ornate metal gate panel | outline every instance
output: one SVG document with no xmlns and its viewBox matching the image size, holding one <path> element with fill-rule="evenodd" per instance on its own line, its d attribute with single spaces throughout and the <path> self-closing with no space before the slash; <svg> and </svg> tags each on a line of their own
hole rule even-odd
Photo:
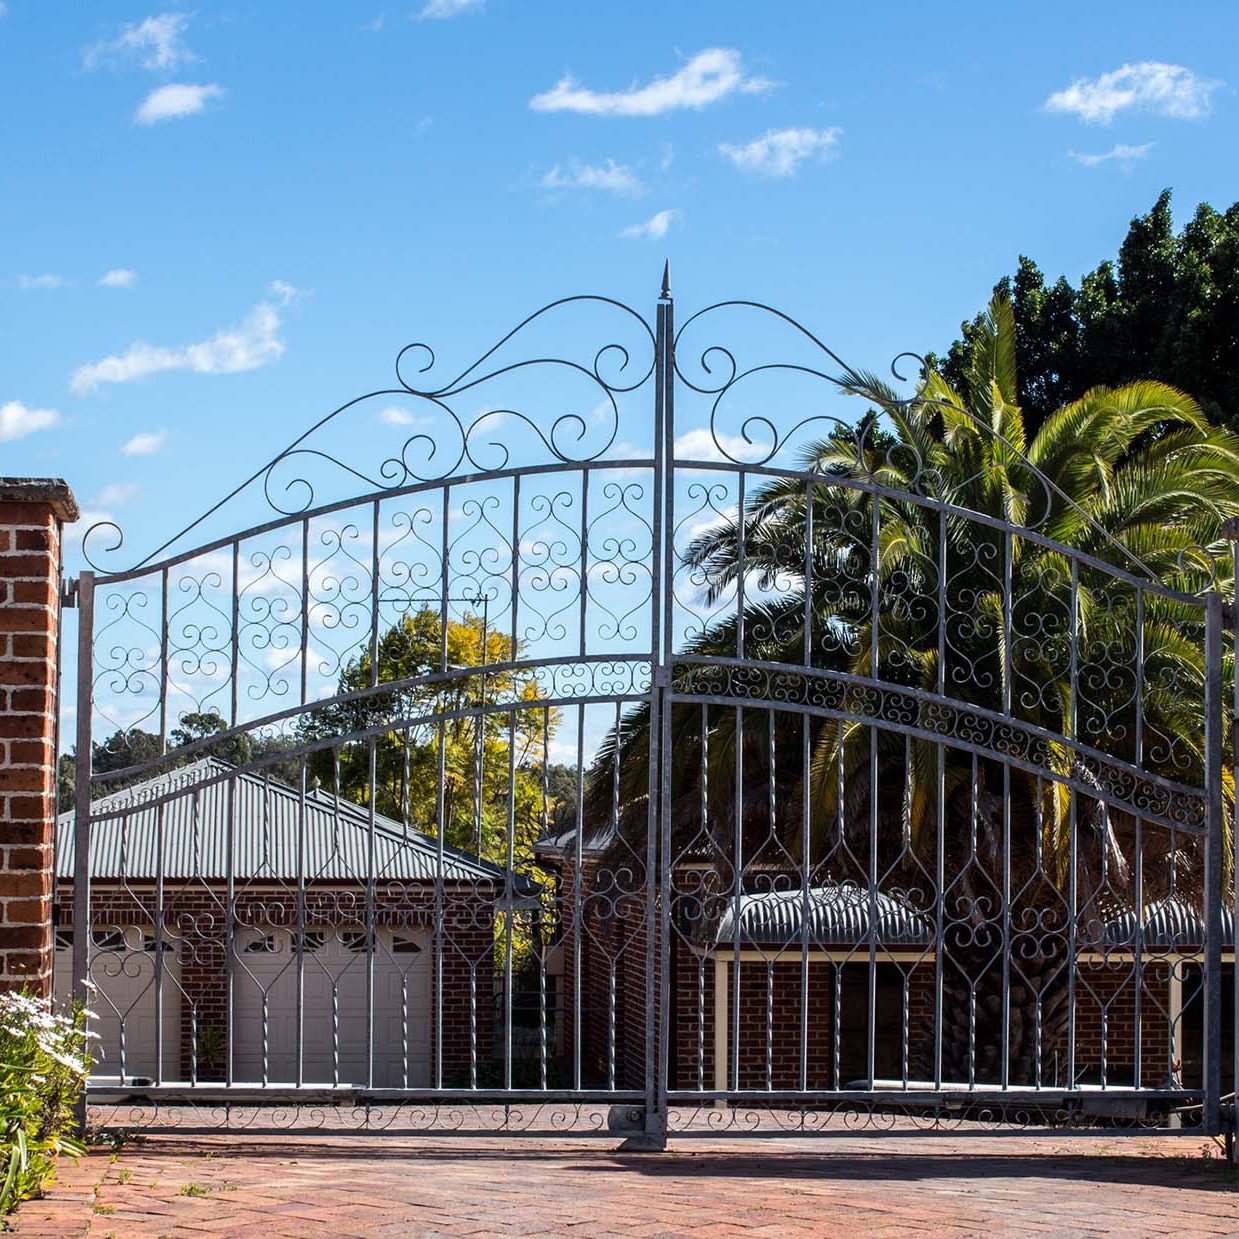
<svg viewBox="0 0 1239 1239">
<path fill-rule="evenodd" d="M 1233 919 L 1224 915 L 1223 590 L 1203 553 L 1155 572 L 1027 461 L 1019 447 L 929 387 L 906 399 L 845 365 L 792 319 L 750 302 L 711 306 L 677 330 L 666 285 L 653 322 L 610 298 L 572 298 L 544 307 L 448 383 L 425 344 L 401 352 L 395 385 L 348 402 L 138 565 L 111 567 L 124 548 L 115 526 L 90 531 L 79 592 L 77 802 L 58 846 L 66 896 L 58 940 L 79 997 L 91 993 L 103 1050 L 90 1093 L 105 1122 L 354 1124 L 375 1128 L 623 1130 L 655 1146 L 671 1130 L 804 1130 L 910 1114 L 934 1124 L 1167 1122 L 1212 1133 L 1223 1123 L 1223 946 L 1233 960 Z M 228 527 L 261 503 L 265 517 L 240 534 Z"/>
</svg>

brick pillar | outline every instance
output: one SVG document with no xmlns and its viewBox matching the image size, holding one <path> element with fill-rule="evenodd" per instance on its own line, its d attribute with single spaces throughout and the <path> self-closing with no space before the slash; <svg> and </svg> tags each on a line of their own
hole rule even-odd
<svg viewBox="0 0 1239 1239">
<path fill-rule="evenodd" d="M 65 482 L 57 479 L 0 478 L 0 989 L 31 988 L 51 993 L 53 954 L 52 921 L 56 803 L 58 688 L 58 649 L 62 526 L 79 518 L 78 506 Z"/>
</svg>

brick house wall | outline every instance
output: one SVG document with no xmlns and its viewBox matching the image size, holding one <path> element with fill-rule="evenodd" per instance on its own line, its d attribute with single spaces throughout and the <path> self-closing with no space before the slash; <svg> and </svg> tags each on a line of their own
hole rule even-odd
<svg viewBox="0 0 1239 1239">
<path fill-rule="evenodd" d="M 1186 1049 L 1181 1043 L 1172 1054 L 1172 964 L 1151 959 L 1144 964 L 1139 986 L 1133 961 L 1129 957 L 1106 962 L 1082 960 L 1076 976 L 1076 1075 L 1091 1083 L 1101 1082 L 1103 1067 L 1107 1085 L 1134 1087 L 1137 1019 L 1140 1029 L 1141 1088 L 1176 1087 L 1173 1063 Z M 1141 1009 L 1137 1014 L 1137 992 Z M 1182 1041 L 1182 1020 L 1178 1031 Z"/>
<path fill-rule="evenodd" d="M 52 932 L 53 860 L 56 783 L 58 692 L 58 657 L 63 525 L 79 518 L 78 506 L 65 482 L 52 479 L 0 478 L 0 989 L 29 988 L 46 995 L 51 993 L 53 952 Z"/>
<path fill-rule="evenodd" d="M 499 888 L 480 884 L 449 888 L 445 891 L 442 958 L 443 1028 L 443 1086 L 468 1088 L 474 1055 L 480 1069 L 495 1053 L 493 1006 L 495 980 L 493 906 Z M 226 1061 L 227 1009 L 225 888 L 214 890 L 199 882 L 187 890 L 169 882 L 164 891 L 164 924 L 175 938 L 182 983 L 180 1065 L 184 1078 L 205 1082 L 223 1075 L 220 1063 Z M 96 925 L 134 926 L 153 934 L 158 909 L 155 885 L 133 883 L 121 888 L 98 882 L 91 886 L 92 919 Z M 236 927 L 293 928 L 298 924 L 297 897 L 284 886 L 250 886 L 233 896 Z M 433 885 L 411 884 L 397 896 L 381 887 L 376 899 L 376 923 L 379 927 L 433 930 L 435 905 Z M 358 888 L 308 889 L 306 893 L 305 926 L 333 925 L 364 929 L 364 901 Z M 59 883 L 56 893 L 56 929 L 73 930 L 72 883 Z M 196 1036 L 211 1027 L 219 1036 L 210 1049 L 216 1065 L 195 1052 Z M 433 1013 L 431 1009 L 431 1063 L 435 1061 Z"/>
</svg>

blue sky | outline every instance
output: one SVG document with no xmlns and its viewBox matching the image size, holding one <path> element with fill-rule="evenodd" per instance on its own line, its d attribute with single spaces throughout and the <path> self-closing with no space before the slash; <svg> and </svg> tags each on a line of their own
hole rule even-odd
<svg viewBox="0 0 1239 1239">
<path fill-rule="evenodd" d="M 1239 5 L 1092 4 L 554 3 L 539 0 L 209 3 L 178 9 L 146 4 L 6 0 L 0 20 L 0 323 L 0 473 L 65 476 L 89 512 L 111 514 L 143 554 L 327 410 L 388 381 L 397 349 L 419 338 L 462 366 L 529 309 L 567 292 L 600 291 L 652 312 L 664 257 L 670 256 L 680 316 L 723 296 L 756 297 L 794 312 L 855 366 L 882 369 L 898 351 L 943 348 L 1021 251 L 1073 278 L 1115 250 L 1130 218 L 1171 185 L 1180 219 L 1204 199 L 1221 208 L 1239 197 L 1233 48 L 1239 44 Z M 372 436 L 404 434 L 373 421 Z"/>
</svg>

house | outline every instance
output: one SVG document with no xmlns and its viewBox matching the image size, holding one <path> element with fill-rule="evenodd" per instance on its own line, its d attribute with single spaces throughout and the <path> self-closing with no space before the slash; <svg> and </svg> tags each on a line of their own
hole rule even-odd
<svg viewBox="0 0 1239 1239">
<path fill-rule="evenodd" d="M 506 902 L 529 900 L 529 882 L 405 825 L 313 787 L 302 793 L 272 777 L 211 758 L 162 773 L 94 802 L 90 845 L 92 1006 L 99 1035 L 96 1076 L 130 1082 L 312 1083 L 387 1087 L 469 1084 L 492 1058 L 495 918 Z M 56 844 L 56 992 L 67 997 L 72 991 L 74 820 L 70 812 L 59 817 Z"/>
<path fill-rule="evenodd" d="M 738 893 L 719 878 L 724 869 L 693 855 L 674 867 L 670 883 L 669 1086 L 672 1095 L 821 1092 L 854 1089 L 932 1088 L 935 1075 L 948 1087 L 1000 1088 L 1002 951 L 1001 919 L 973 932 L 964 921 L 938 935 L 933 904 L 914 892 L 875 892 L 855 883 L 820 880 L 806 888 L 797 873 L 755 866 Z M 1008 1027 L 1043 1021 L 1020 1039 L 1011 1031 L 1007 1087 L 1190 1090 L 1201 1088 L 1204 1035 L 1202 916 L 1185 900 L 1163 899 L 1106 919 L 1083 914 L 1077 923 L 1074 967 L 1067 964 L 1071 938 L 1065 917 L 1013 917 L 1010 955 Z M 604 832 L 581 848 L 579 878 L 573 837 L 549 841 L 540 849 L 543 864 L 556 872 L 567 911 L 561 944 L 566 1042 L 579 1038 L 585 1083 L 639 1089 L 647 1051 L 647 908 L 633 892 L 619 892 L 613 833 Z M 1225 908 L 1222 919 L 1222 1092 L 1234 1090 L 1234 915 Z M 579 1010 L 573 1010 L 574 974 L 581 976 Z"/>
</svg>

